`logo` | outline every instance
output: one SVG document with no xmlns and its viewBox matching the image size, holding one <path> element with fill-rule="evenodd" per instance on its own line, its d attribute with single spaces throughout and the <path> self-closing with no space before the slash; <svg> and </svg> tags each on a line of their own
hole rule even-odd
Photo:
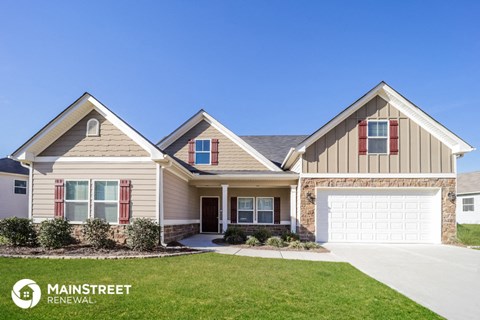
<svg viewBox="0 0 480 320">
<path fill-rule="evenodd" d="M 19 307 L 23 309 L 33 308 L 37 305 L 40 300 L 41 296 L 41 289 L 35 281 L 28 279 L 22 279 L 15 283 L 12 290 L 11 295 L 13 302 Z"/>
</svg>

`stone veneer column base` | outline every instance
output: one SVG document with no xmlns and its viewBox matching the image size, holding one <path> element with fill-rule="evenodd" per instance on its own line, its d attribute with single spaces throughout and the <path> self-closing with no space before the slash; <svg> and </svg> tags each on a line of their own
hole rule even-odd
<svg viewBox="0 0 480 320">
<path fill-rule="evenodd" d="M 285 232 L 290 230 L 290 225 L 283 225 L 279 224 L 269 225 L 247 224 L 230 224 L 227 226 L 232 227 L 236 227 L 244 231 L 246 235 L 251 235 L 260 229 L 264 228 L 270 231 L 273 236 L 280 236 Z"/>
<path fill-rule="evenodd" d="M 455 201 L 450 201 L 447 194 L 451 192 L 455 193 L 456 181 L 454 178 L 373 178 L 369 179 L 363 178 L 301 178 L 299 225 L 298 232 L 302 240 L 315 241 L 315 204 L 307 200 L 307 194 L 310 193 L 316 197 L 316 188 L 341 187 L 360 188 L 365 187 L 388 188 L 407 188 L 411 187 L 422 188 L 441 188 L 441 198 L 442 222 L 441 239 L 442 243 L 452 243 L 456 241 L 456 216 L 455 212 L 456 206 Z"/>
<path fill-rule="evenodd" d="M 193 224 L 171 225 L 164 226 L 164 242 L 168 244 L 170 242 L 174 241 L 178 241 L 186 237 L 193 236 L 191 235 L 198 234 L 200 231 L 200 225 L 199 223 L 195 223 Z"/>
</svg>

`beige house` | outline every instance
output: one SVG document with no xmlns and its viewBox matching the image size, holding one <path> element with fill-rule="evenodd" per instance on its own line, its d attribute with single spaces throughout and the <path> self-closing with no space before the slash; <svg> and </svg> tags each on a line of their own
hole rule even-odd
<svg viewBox="0 0 480 320">
<path fill-rule="evenodd" d="M 237 136 L 202 109 L 157 144 L 153 144 L 88 93 L 84 94 L 11 155 L 31 167 L 29 215 L 35 221 L 56 217 L 67 219 L 78 226 L 88 218 L 99 217 L 121 230 L 132 218 L 145 217 L 155 219 L 162 227 L 162 241 L 167 242 L 197 233 L 222 233 L 232 224 L 251 232 L 263 226 L 278 234 L 288 230 L 299 233 L 303 239 L 327 242 L 436 243 L 452 241 L 456 236 L 455 213 L 456 159 L 474 149 L 383 82 L 382 82 L 310 136 Z"/>
</svg>

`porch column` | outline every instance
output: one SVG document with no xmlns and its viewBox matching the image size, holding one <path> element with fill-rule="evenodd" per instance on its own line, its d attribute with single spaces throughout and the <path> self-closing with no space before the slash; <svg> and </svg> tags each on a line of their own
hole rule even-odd
<svg viewBox="0 0 480 320">
<path fill-rule="evenodd" d="M 221 185 L 222 189 L 222 230 L 223 234 L 227 229 L 228 223 L 227 216 L 228 218 L 228 185 Z"/>
<path fill-rule="evenodd" d="M 290 185 L 291 189 L 290 196 L 290 206 L 291 224 L 291 232 L 296 232 L 297 218 L 297 185 Z"/>
</svg>

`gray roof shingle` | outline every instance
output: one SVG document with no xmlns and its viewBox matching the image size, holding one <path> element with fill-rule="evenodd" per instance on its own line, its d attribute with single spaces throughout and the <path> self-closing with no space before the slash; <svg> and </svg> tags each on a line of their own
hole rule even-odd
<svg viewBox="0 0 480 320">
<path fill-rule="evenodd" d="M 464 173 L 458 174 L 457 179 L 457 194 L 471 193 L 475 193 L 476 192 L 480 193 L 480 171 L 475 171 L 477 172 Z"/>
<path fill-rule="evenodd" d="M 0 172 L 10 173 L 17 174 L 27 175 L 29 174 L 29 170 L 21 165 L 20 162 L 7 158 L 3 158 L 1 159 L 0 160 Z"/>
<path fill-rule="evenodd" d="M 241 136 L 239 137 L 275 164 L 280 167 L 288 152 L 290 148 L 295 147 L 301 142 L 309 136 L 307 135 L 259 135 L 257 136 Z"/>
</svg>

